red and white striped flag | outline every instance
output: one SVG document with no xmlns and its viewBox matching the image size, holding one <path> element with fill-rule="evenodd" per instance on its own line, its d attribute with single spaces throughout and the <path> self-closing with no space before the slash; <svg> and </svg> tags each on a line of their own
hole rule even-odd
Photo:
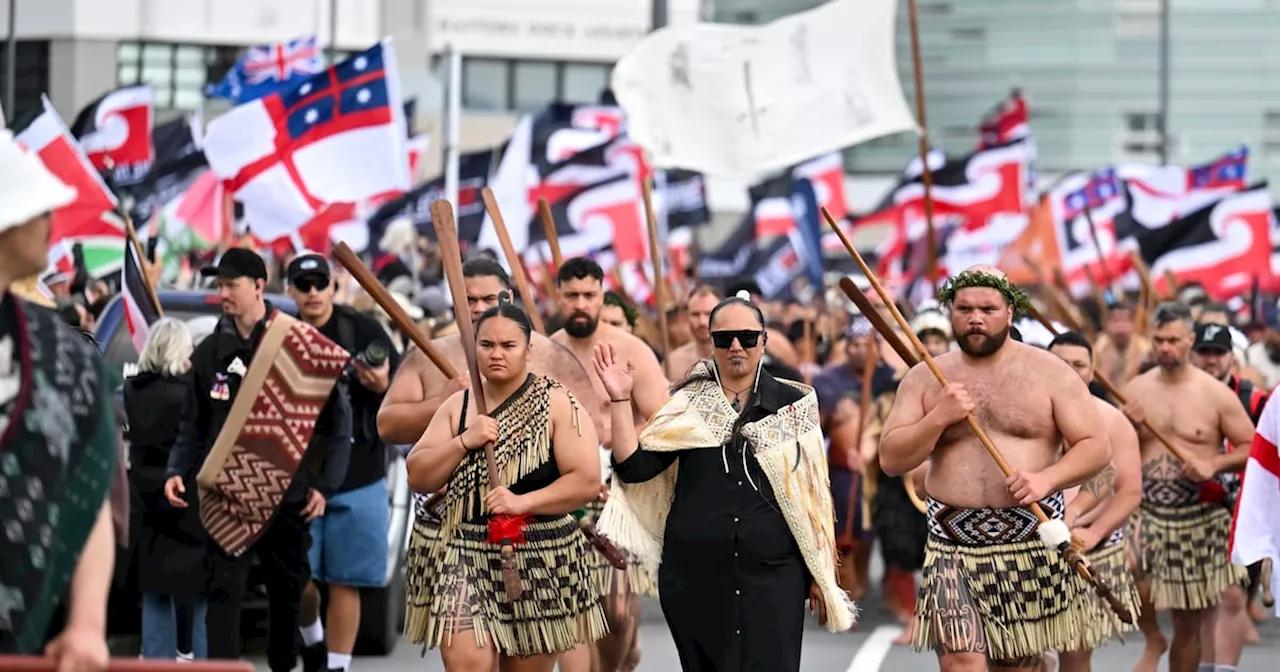
<svg viewBox="0 0 1280 672">
<path fill-rule="evenodd" d="M 1270 558 L 1275 563 L 1280 564 L 1280 448 L 1280 404 L 1268 404 L 1258 422 L 1243 479 L 1231 531 L 1230 561 L 1235 564 L 1245 566 Z M 1280 594 L 1280 571 L 1273 571 L 1270 578 L 1272 594 Z M 1276 613 L 1280 616 L 1280 604 Z"/>
</svg>

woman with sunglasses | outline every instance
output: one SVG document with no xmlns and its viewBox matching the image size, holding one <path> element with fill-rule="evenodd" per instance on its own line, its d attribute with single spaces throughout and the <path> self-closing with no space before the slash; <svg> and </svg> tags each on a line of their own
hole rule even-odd
<svg viewBox="0 0 1280 672">
<path fill-rule="evenodd" d="M 733 297 L 720 302 L 710 315 L 713 358 L 698 363 L 637 437 L 629 418 L 634 369 L 610 344 L 599 345 L 593 364 L 611 398 L 614 423 L 613 460 L 619 487 L 600 518 L 601 530 L 658 575 L 660 600 L 684 670 L 799 670 L 805 601 L 829 631 L 845 631 L 853 625 L 856 608 L 836 583 L 833 511 L 816 395 L 807 385 L 773 378 L 761 365 L 767 335 L 761 310 L 744 297 Z"/>
</svg>

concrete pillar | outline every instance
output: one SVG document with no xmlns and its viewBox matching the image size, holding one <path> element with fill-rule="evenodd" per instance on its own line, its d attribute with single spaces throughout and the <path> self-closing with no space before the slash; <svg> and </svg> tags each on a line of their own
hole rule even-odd
<svg viewBox="0 0 1280 672">
<path fill-rule="evenodd" d="M 80 109 L 115 86 L 117 81 L 117 45 L 116 41 L 72 39 L 58 39 L 50 41 L 48 94 L 52 103 L 69 125 Z"/>
</svg>

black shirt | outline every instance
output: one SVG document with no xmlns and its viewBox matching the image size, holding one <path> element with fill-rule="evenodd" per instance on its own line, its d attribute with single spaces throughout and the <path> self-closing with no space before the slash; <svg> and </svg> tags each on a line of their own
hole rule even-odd
<svg viewBox="0 0 1280 672">
<path fill-rule="evenodd" d="M 248 339 L 241 339 L 233 319 L 224 316 L 220 319 L 213 332 L 197 346 L 191 357 L 191 384 L 187 386 L 178 435 L 170 452 L 166 477 L 179 476 L 190 479 L 198 471 L 226 421 L 243 378 L 227 371 L 237 357 L 247 370 L 265 332 L 266 319 L 257 322 Z M 351 448 L 351 412 L 345 382 L 339 379 L 317 421 L 313 438 L 285 497 L 285 502 L 305 501 L 307 487 L 314 488 L 327 498 L 333 494 L 344 480 Z M 213 399 L 214 383 L 229 389 L 226 398 Z M 270 316 L 276 309 L 267 301 L 265 315 Z"/>
<path fill-rule="evenodd" d="M 345 479 L 336 492 L 347 492 L 373 484 L 385 478 L 387 469 L 386 447 L 379 437 L 376 427 L 376 416 L 386 391 L 377 394 L 367 388 L 352 374 L 347 383 L 352 415 L 352 448 Z M 393 376 L 399 364 L 400 358 L 384 329 L 373 317 L 342 305 L 334 305 L 330 319 L 318 328 L 320 332 L 350 352 L 353 357 L 365 352 L 372 343 L 379 343 L 387 350 L 390 369 L 388 376 Z"/>
</svg>

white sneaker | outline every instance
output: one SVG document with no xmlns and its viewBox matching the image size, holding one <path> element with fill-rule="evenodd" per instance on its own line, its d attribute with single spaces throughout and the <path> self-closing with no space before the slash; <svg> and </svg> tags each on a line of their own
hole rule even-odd
<svg viewBox="0 0 1280 672">
<path fill-rule="evenodd" d="M 185 653 L 179 652 L 176 659 L 176 663 L 194 663 L 195 661 L 193 653 Z"/>
</svg>

